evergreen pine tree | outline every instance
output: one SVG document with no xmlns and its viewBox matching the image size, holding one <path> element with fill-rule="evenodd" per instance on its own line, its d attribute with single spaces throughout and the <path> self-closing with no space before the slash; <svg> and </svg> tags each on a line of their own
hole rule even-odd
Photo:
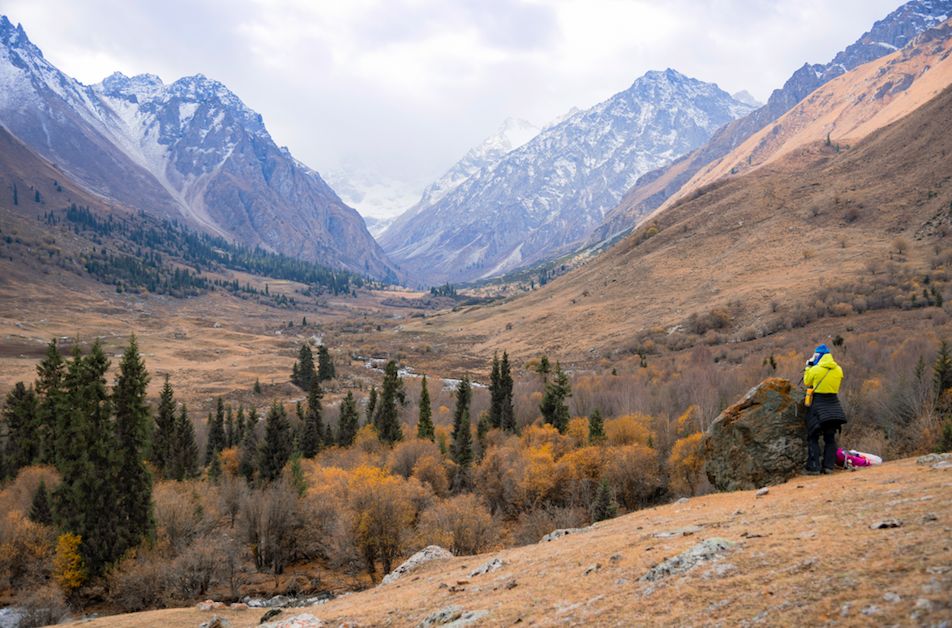
<svg viewBox="0 0 952 628">
<path fill-rule="evenodd" d="M 940 410 L 946 410 L 941 405 L 945 401 L 943 398 L 943 393 L 950 388 L 952 388 L 952 348 L 947 341 L 942 341 L 940 348 L 933 366 L 933 379 L 936 399 L 940 406 Z"/>
<path fill-rule="evenodd" d="M 195 437 L 194 427 L 189 417 L 186 405 L 182 403 L 175 425 L 174 448 L 171 455 L 171 463 L 170 478 L 181 481 L 198 476 L 199 452 Z"/>
<path fill-rule="evenodd" d="M 484 412 L 481 415 L 477 423 L 477 461 L 481 460 L 485 452 L 487 444 L 486 439 L 488 433 L 492 426 L 488 414 Z"/>
<path fill-rule="evenodd" d="M 421 390 L 419 404 L 419 411 L 417 435 L 418 439 L 424 439 L 434 441 L 435 437 L 434 426 L 432 420 L 432 408 L 427 385 L 427 378 L 424 374 L 421 384 Z"/>
<path fill-rule="evenodd" d="M 400 379 L 396 362 L 391 359 L 386 366 L 379 403 L 379 418 L 377 422 L 379 440 L 392 445 L 403 438 L 397 404 L 405 404 L 405 393 L 402 380 Z"/>
<path fill-rule="evenodd" d="M 472 439 L 468 406 L 464 411 L 453 439 L 451 454 L 452 459 L 456 464 L 453 475 L 452 484 L 452 491 L 460 492 L 470 487 L 470 468 L 473 460 Z"/>
<path fill-rule="evenodd" d="M 222 473 L 221 462 L 221 452 L 214 454 L 208 467 L 208 479 L 212 484 L 217 485 L 221 478 Z"/>
<path fill-rule="evenodd" d="M 229 448 L 235 446 L 235 430 L 233 409 L 230 404 L 226 407 L 225 431 L 225 448 Z"/>
<path fill-rule="evenodd" d="M 257 467 L 257 463 L 259 454 L 259 450 L 256 426 L 257 424 L 257 412 L 255 408 L 251 408 L 239 452 L 239 472 L 246 480 L 249 484 L 253 482 Z"/>
<path fill-rule="evenodd" d="M 45 482 L 45 480 L 41 479 L 38 487 L 33 497 L 29 514 L 29 519 L 34 522 L 44 525 L 51 525 L 53 520 L 51 511 L 49 494 Z"/>
<path fill-rule="evenodd" d="M 155 422 L 151 460 L 161 478 L 169 479 L 176 445 L 176 424 L 174 392 L 167 374 L 160 395 Z"/>
<path fill-rule="evenodd" d="M 291 381 L 300 388 L 304 390 L 308 390 L 312 381 L 316 376 L 313 354 L 309 345 L 305 341 L 302 345 L 299 351 L 298 358 L 292 369 Z"/>
<path fill-rule="evenodd" d="M 213 457 L 223 450 L 225 446 L 224 411 L 224 405 L 222 397 L 218 397 L 216 404 L 216 411 L 214 417 L 209 413 L 208 425 L 209 423 L 208 437 L 206 445 L 205 462 L 206 466 L 211 463 Z"/>
<path fill-rule="evenodd" d="M 97 340 L 85 358 L 76 347 L 66 373 L 66 412 L 61 415 L 56 452 L 61 481 L 54 492 L 53 504 L 54 520 L 62 530 L 75 534 L 82 539 L 80 550 L 91 577 L 101 575 L 107 566 L 119 557 L 115 540 L 120 527 L 117 468 L 115 457 L 117 446 L 105 376 L 110 364 Z"/>
<path fill-rule="evenodd" d="M 65 362 L 54 339 L 48 345 L 44 358 L 37 366 L 37 377 L 35 387 L 39 400 L 37 412 L 37 437 L 39 452 L 39 462 L 46 464 L 53 464 L 56 459 L 55 452 L 56 432 L 55 434 L 57 415 L 61 410 L 63 402 L 63 381 L 65 373 Z"/>
<path fill-rule="evenodd" d="M 599 485 L 595 498 L 592 504 L 591 517 L 593 523 L 615 517 L 617 515 L 618 505 L 615 499 L 612 491 L 607 481 L 603 479 Z"/>
<path fill-rule="evenodd" d="M 358 430 L 358 413 L 356 401 L 352 393 L 348 391 L 347 395 L 342 402 L 340 408 L 340 415 L 338 433 L 338 444 L 342 447 L 348 447 L 353 444 Z"/>
<path fill-rule="evenodd" d="M 543 355 L 540 359 L 539 363 L 536 370 L 542 377 L 544 385 L 548 383 L 548 376 L 551 372 L 551 365 L 549 360 L 547 356 Z"/>
<path fill-rule="evenodd" d="M 597 408 L 589 417 L 589 442 L 594 445 L 602 443 L 605 437 L 604 430 L 604 422 L 600 412 Z"/>
<path fill-rule="evenodd" d="M 377 408 L 378 394 L 375 386 L 372 386 L 370 391 L 366 408 L 366 424 L 374 425 L 376 427 Z"/>
<path fill-rule="evenodd" d="M 235 433 L 235 439 L 234 446 L 240 446 L 243 441 L 245 428 L 245 413 L 243 405 L 240 403 L 236 414 Z"/>
<path fill-rule="evenodd" d="M 513 403 L 513 389 L 514 385 L 508 353 L 504 351 L 500 364 L 500 382 L 502 390 L 501 395 L 500 422 L 500 427 L 505 431 L 512 433 L 516 433 L 516 427 Z"/>
<path fill-rule="evenodd" d="M 323 445 L 324 430 L 322 418 L 321 400 L 323 393 L 316 378 L 310 386 L 307 401 L 307 411 L 304 417 L 302 434 L 300 446 L 301 455 L 310 459 L 316 455 Z"/>
<path fill-rule="evenodd" d="M 132 336 L 121 360 L 112 395 L 115 418 L 118 493 L 117 516 L 119 520 L 113 550 L 117 556 L 136 546 L 145 538 L 150 538 L 154 530 L 154 520 L 152 512 L 152 477 L 144 462 L 144 453 L 152 420 L 146 397 L 147 386 L 150 378 L 138 349 L 136 338 Z"/>
<path fill-rule="evenodd" d="M 17 382 L 14 387 L 8 394 L 5 400 L 2 413 L 2 420 L 6 427 L 6 442 L 4 455 L 6 470 L 11 477 L 16 475 L 19 469 L 29 465 L 38 459 L 39 450 L 36 438 L 37 420 L 37 399 L 32 387 L 25 386 L 23 382 Z"/>
<path fill-rule="evenodd" d="M 318 348 L 318 380 L 322 382 L 336 378 L 336 371 L 331 357 L 325 345 L 321 344 Z"/>
<path fill-rule="evenodd" d="M 262 480 L 269 483 L 279 478 L 284 467 L 290 458 L 292 450 L 290 427 L 286 413 L 283 406 L 277 402 L 273 402 L 265 421 L 265 432 L 259 459 L 258 471 Z"/>
<path fill-rule="evenodd" d="M 454 444 L 457 440 L 464 416 L 468 419 L 469 413 L 469 409 L 472 396 L 472 390 L 468 375 L 464 375 L 458 385 L 456 393 L 456 406 L 454 412 L 454 416 L 453 429 L 451 437 Z"/>
<path fill-rule="evenodd" d="M 490 395 L 489 421 L 491 426 L 495 428 L 500 428 L 502 423 L 502 409 L 504 392 L 501 377 L 501 373 L 500 362 L 498 354 L 494 353 L 491 372 L 489 389 Z"/>
<path fill-rule="evenodd" d="M 569 414 L 565 399 L 571 396 L 571 390 L 567 375 L 562 370 L 557 361 L 554 380 L 548 383 L 540 406 L 540 410 L 545 422 L 553 425 L 560 433 L 564 433 L 568 426 Z"/>
</svg>

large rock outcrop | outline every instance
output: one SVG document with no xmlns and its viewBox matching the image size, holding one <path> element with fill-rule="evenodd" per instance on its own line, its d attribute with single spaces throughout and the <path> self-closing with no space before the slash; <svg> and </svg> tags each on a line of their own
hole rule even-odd
<svg viewBox="0 0 952 628">
<path fill-rule="evenodd" d="M 768 378 L 750 391 L 738 402 L 725 409 L 713 422 L 707 432 L 704 442 L 707 476 L 714 487 L 724 491 L 750 489 L 784 482 L 800 472 L 806 463 L 805 410 L 791 394 L 791 383 L 786 379 Z"/>
</svg>

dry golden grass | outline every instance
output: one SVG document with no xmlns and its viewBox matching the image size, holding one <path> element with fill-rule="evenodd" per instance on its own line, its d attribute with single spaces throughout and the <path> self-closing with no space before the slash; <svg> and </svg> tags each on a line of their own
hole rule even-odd
<svg viewBox="0 0 952 628">
<path fill-rule="evenodd" d="M 285 610 L 284 617 L 308 611 L 329 624 L 413 626 L 434 611 L 456 604 L 468 611 L 490 611 L 482 625 L 664 625 L 737 624 L 759 618 L 770 626 L 822 623 L 928 625 L 952 618 L 952 469 L 937 470 L 905 459 L 852 473 L 839 472 L 829 477 L 797 478 L 758 498 L 753 491 L 711 495 L 638 512 L 596 525 L 591 531 L 546 543 L 430 564 L 394 583 L 345 596 L 317 608 Z M 718 561 L 703 563 L 683 575 L 671 576 L 652 587 L 638 579 L 657 563 L 715 536 L 738 544 Z M 213 614 L 187 608 L 102 618 L 83 625 L 112 627 L 196 625 Z M 255 625 L 262 611 L 216 611 L 238 627 Z M 473 578 L 468 573 L 495 556 L 506 563 L 500 570 Z M 901 528 L 871 530 L 870 524 L 888 518 L 902 520 Z M 662 539 L 659 534 L 697 525 L 695 533 Z M 888 592 L 899 596 L 898 603 L 883 598 Z M 596 564 L 601 567 L 586 576 L 584 571 Z"/>
</svg>

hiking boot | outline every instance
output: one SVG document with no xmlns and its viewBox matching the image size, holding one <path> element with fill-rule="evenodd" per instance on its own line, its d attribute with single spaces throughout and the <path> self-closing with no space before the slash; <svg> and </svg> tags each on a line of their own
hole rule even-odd
<svg viewBox="0 0 952 628">
<path fill-rule="evenodd" d="M 820 471 L 812 469 L 805 469 L 804 472 L 805 475 L 815 476 L 820 474 Z"/>
<path fill-rule="evenodd" d="M 829 468 L 823 468 L 821 472 L 822 474 L 826 475 L 833 474 L 834 472 L 834 470 Z"/>
</svg>

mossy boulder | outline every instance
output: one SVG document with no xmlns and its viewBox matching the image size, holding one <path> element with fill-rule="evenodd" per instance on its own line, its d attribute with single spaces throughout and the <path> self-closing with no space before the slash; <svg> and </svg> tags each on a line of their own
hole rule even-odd
<svg viewBox="0 0 952 628">
<path fill-rule="evenodd" d="M 792 394 L 792 385 L 787 379 L 768 378 L 748 392 L 741 400 L 725 409 L 711 424 L 704 438 L 705 466 L 707 477 L 716 489 L 724 491 L 752 489 L 767 485 L 783 483 L 801 472 L 806 462 L 805 408 Z"/>
</svg>

